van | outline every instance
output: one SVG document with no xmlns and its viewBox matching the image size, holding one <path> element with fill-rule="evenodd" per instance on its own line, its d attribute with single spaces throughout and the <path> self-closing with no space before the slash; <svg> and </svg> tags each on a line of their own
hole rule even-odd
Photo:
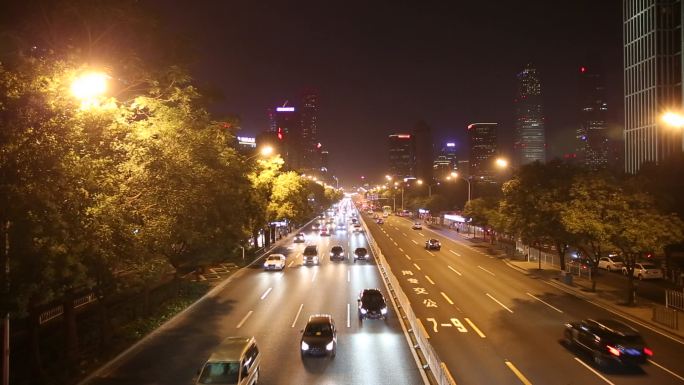
<svg viewBox="0 0 684 385">
<path fill-rule="evenodd" d="M 203 366 L 198 372 L 197 385 L 211 384 L 232 385 L 254 385 L 258 383 L 259 369 L 261 357 L 255 337 L 228 337 L 222 341 Z"/>
<path fill-rule="evenodd" d="M 310 245 L 305 247 L 305 249 L 303 253 L 303 264 L 306 265 L 310 264 L 313 265 L 318 265 L 319 263 L 319 259 L 318 246 L 314 245 Z"/>
</svg>

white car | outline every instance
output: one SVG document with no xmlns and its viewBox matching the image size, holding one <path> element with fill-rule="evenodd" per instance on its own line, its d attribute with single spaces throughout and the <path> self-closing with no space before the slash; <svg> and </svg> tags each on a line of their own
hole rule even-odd
<svg viewBox="0 0 684 385">
<path fill-rule="evenodd" d="M 351 227 L 353 228 L 352 231 L 356 233 L 361 233 L 363 230 L 360 224 L 356 223 L 358 224 L 355 224 Z"/>
<path fill-rule="evenodd" d="M 285 267 L 286 257 L 282 254 L 272 254 L 268 256 L 263 265 L 265 270 L 283 270 Z"/>
<path fill-rule="evenodd" d="M 621 271 L 624 265 L 622 258 L 617 256 L 610 256 L 606 257 L 601 257 L 598 262 L 598 268 L 603 269 L 610 271 Z"/>
<path fill-rule="evenodd" d="M 421 230 L 422 228 L 422 227 L 421 223 L 417 222 L 415 222 L 412 226 L 411 228 L 415 230 Z"/>
<path fill-rule="evenodd" d="M 663 279 L 663 270 L 650 263 L 635 263 L 633 274 L 634 277 L 640 279 Z M 626 266 L 622 268 L 623 274 L 627 275 L 627 268 Z"/>
</svg>

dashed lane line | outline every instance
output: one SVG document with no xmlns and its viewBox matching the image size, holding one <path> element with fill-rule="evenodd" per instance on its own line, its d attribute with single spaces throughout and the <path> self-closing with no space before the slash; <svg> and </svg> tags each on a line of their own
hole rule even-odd
<svg viewBox="0 0 684 385">
<path fill-rule="evenodd" d="M 417 243 L 416 241 L 412 239 L 411 241 L 415 244 L 418 245 L 418 241 Z"/>
<path fill-rule="evenodd" d="M 461 256 L 462 255 L 452 250 L 449 250 L 449 251 L 457 256 Z"/>
<path fill-rule="evenodd" d="M 440 292 L 441 294 L 450 305 L 453 305 L 454 303 L 444 292 Z"/>
<path fill-rule="evenodd" d="M 435 285 L 435 282 L 427 275 L 425 275 L 425 277 L 431 284 Z"/>
<path fill-rule="evenodd" d="M 486 338 L 485 334 L 468 318 L 464 318 L 465 320 L 478 335 L 482 338 Z"/>
<path fill-rule="evenodd" d="M 272 287 L 269 287 L 260 298 L 262 300 L 264 300 L 269 294 L 272 290 Z"/>
<path fill-rule="evenodd" d="M 563 313 L 563 311 L 544 301 L 528 292 L 526 294 L 531 297 L 544 304 L 560 313 Z"/>
<path fill-rule="evenodd" d="M 452 267 L 453 266 L 448 265 L 448 268 L 459 275 L 460 276 L 462 276 L 462 273 L 461 273 Z"/>
<path fill-rule="evenodd" d="M 295 328 L 294 327 L 301 312 L 303 307 L 303 304 L 300 304 L 300 306 L 293 321 L 291 325 L 291 328 Z"/>
<path fill-rule="evenodd" d="M 514 365 L 514 364 L 507 360 L 506 359 L 505 363 L 509 368 L 518 378 L 524 385 L 532 385 L 532 384 Z"/>
<path fill-rule="evenodd" d="M 238 324 L 238 325 L 235 327 L 239 329 L 245 323 L 248 318 L 252 315 L 253 311 L 250 310 L 243 318 Z"/>
<path fill-rule="evenodd" d="M 479 265 L 477 267 L 493 276 L 497 276 L 495 274 Z"/>
<path fill-rule="evenodd" d="M 417 268 L 420 272 L 421 268 L 415 263 L 412 264 L 416 267 L 416 270 Z"/>
<path fill-rule="evenodd" d="M 513 311 L 502 303 L 488 293 L 486 293 L 487 296 L 498 304 L 505 309 L 511 313 L 513 313 Z"/>
</svg>

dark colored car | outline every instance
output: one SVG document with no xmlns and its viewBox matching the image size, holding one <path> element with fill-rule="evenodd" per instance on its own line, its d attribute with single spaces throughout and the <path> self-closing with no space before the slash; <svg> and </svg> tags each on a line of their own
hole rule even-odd
<svg viewBox="0 0 684 385">
<path fill-rule="evenodd" d="M 302 337 L 300 345 L 300 350 L 302 357 L 309 355 L 316 355 L 320 356 L 329 354 L 332 358 L 336 356 L 336 346 L 337 342 L 335 325 L 331 315 L 325 314 L 317 314 L 309 317 L 306 327 L 302 332 Z"/>
<path fill-rule="evenodd" d="M 345 255 L 344 250 L 342 246 L 336 245 L 331 248 L 330 253 L 330 260 L 343 260 L 345 259 Z"/>
<path fill-rule="evenodd" d="M 429 250 L 440 250 L 441 248 L 441 243 L 436 239 L 430 239 L 425 242 L 425 248 Z"/>
<path fill-rule="evenodd" d="M 354 254 L 354 263 L 358 260 L 369 260 L 369 257 L 367 249 L 362 247 L 360 247 L 355 249 Z"/>
<path fill-rule="evenodd" d="M 381 292 L 377 289 L 364 289 L 360 294 L 358 300 L 358 314 L 359 320 L 368 319 L 386 319 L 388 310 L 386 302 Z"/>
<path fill-rule="evenodd" d="M 578 347 L 590 353 L 596 365 L 601 366 L 614 362 L 626 365 L 637 365 L 645 363 L 653 353 L 646 345 L 638 331 L 623 323 L 612 319 L 597 320 L 587 319 L 577 322 L 573 322 L 565 324 L 564 339 L 569 345 Z"/>
<path fill-rule="evenodd" d="M 376 221 L 376 223 L 382 225 L 380 224 L 384 224 L 384 220 L 382 218 L 378 218 Z"/>
<path fill-rule="evenodd" d="M 301 233 L 299 233 L 295 235 L 293 242 L 297 243 L 301 243 L 305 242 L 305 234 Z"/>
</svg>

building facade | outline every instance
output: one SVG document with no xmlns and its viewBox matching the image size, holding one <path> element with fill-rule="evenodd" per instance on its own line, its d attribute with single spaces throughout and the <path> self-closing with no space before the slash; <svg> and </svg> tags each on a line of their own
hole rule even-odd
<svg viewBox="0 0 684 385">
<path fill-rule="evenodd" d="M 595 64 L 579 67 L 579 106 L 580 121 L 576 134 L 577 146 L 576 151 L 578 163 L 582 164 L 588 168 L 594 170 L 604 169 L 608 167 L 610 151 L 608 131 L 608 105 L 606 99 L 606 91 L 604 81 L 604 74 L 599 64 Z"/>
<path fill-rule="evenodd" d="M 624 0 L 623 2 L 625 122 L 624 132 L 625 150 L 625 172 L 636 173 L 644 162 L 659 162 L 671 155 L 682 152 L 682 129 L 669 128 L 662 120 L 662 114 L 668 110 L 682 112 L 682 9 L 680 0 Z"/>
<path fill-rule="evenodd" d="M 393 134 L 388 136 L 388 145 L 389 175 L 395 180 L 402 180 L 405 178 L 414 178 L 416 174 L 415 143 L 413 135 L 409 134 Z"/>
<path fill-rule="evenodd" d="M 515 134 L 514 145 L 515 163 L 520 166 L 537 161 L 544 163 L 546 160 L 546 136 L 542 104 L 541 83 L 536 70 L 530 63 L 517 75 L 517 92 L 515 100 Z"/>
<path fill-rule="evenodd" d="M 305 171 L 317 170 L 321 168 L 320 154 L 318 138 L 319 94 L 313 90 L 307 90 L 302 93 L 300 112 L 301 138 L 301 142 L 303 151 L 302 168 Z"/>
<path fill-rule="evenodd" d="M 498 123 L 474 123 L 467 126 L 470 147 L 469 176 L 475 182 L 496 183 L 496 170 L 495 161 L 498 154 L 498 138 L 497 133 L 498 127 Z"/>
<path fill-rule="evenodd" d="M 456 142 L 447 142 L 442 145 L 438 154 L 433 161 L 433 174 L 436 179 L 441 180 L 450 175 L 450 173 L 457 170 Z"/>
<path fill-rule="evenodd" d="M 275 133 L 278 140 L 282 142 L 280 146 L 280 154 L 284 161 L 287 169 L 300 170 L 303 166 L 303 148 L 301 136 L 301 124 L 298 110 L 292 106 L 287 106 L 287 101 L 283 106 L 275 108 Z"/>
</svg>

